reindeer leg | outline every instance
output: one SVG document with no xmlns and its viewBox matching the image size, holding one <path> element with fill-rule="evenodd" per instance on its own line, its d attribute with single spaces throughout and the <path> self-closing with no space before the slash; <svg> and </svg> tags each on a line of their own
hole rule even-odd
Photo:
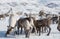
<svg viewBox="0 0 60 39">
<path fill-rule="evenodd" d="M 51 31 L 51 29 L 48 25 L 49 31 L 47 35 L 48 37 Z"/>
<path fill-rule="evenodd" d="M 7 38 L 7 34 L 11 33 L 10 32 L 8 29 L 5 35 Z"/>
<path fill-rule="evenodd" d="M 28 30 L 25 30 L 25 37 L 28 38 L 29 38 L 29 34 L 30 34 Z"/>
<path fill-rule="evenodd" d="M 36 27 L 34 25 L 35 33 L 36 35 Z"/>
<path fill-rule="evenodd" d="M 38 29 L 37 27 L 37 34 L 39 30 Z"/>
<path fill-rule="evenodd" d="M 55 21 L 53 19 L 53 25 Z"/>
<path fill-rule="evenodd" d="M 17 28 L 17 33 L 19 36 L 19 25 Z"/>
<path fill-rule="evenodd" d="M 21 26 L 21 30 L 20 34 L 22 34 L 22 30 L 23 30 Z"/>
<path fill-rule="evenodd" d="M 43 28 L 45 27 L 41 27 L 42 29 L 42 34 L 43 32 Z"/>
<path fill-rule="evenodd" d="M 39 29 L 39 35 L 40 37 L 41 30 L 41 26 Z"/>
<path fill-rule="evenodd" d="M 5 35 L 6 37 L 8 33 L 9 35 L 10 33 L 10 31 L 14 28 L 10 27 L 7 31 Z"/>
<path fill-rule="evenodd" d="M 45 26 L 44 29 L 45 33 L 47 29 Z"/>
<path fill-rule="evenodd" d="M 16 32 L 17 27 L 14 27 L 14 35 L 17 34 L 17 30 Z"/>
</svg>

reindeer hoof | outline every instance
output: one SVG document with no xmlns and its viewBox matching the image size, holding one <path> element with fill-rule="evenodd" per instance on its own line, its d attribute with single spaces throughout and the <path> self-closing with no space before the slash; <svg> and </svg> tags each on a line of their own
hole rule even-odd
<svg viewBox="0 0 60 39">
<path fill-rule="evenodd" d="M 40 33 L 39 36 L 41 35 Z"/>
<path fill-rule="evenodd" d="M 40 37 L 40 34 L 39 35 Z"/>
<path fill-rule="evenodd" d="M 29 38 L 29 36 L 27 35 L 24 37 Z"/>
<path fill-rule="evenodd" d="M 15 34 L 17 34 L 16 30 L 14 33 Z"/>
<path fill-rule="evenodd" d="M 46 35 L 49 36 L 49 34 Z"/>
<path fill-rule="evenodd" d="M 15 33 L 18 35 L 19 35 L 19 33 Z"/>
</svg>

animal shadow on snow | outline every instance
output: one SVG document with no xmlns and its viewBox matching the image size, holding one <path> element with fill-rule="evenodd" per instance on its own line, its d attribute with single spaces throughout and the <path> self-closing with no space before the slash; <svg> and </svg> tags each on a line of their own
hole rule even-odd
<svg viewBox="0 0 60 39">
<path fill-rule="evenodd" d="M 16 38 L 13 36 L 9 36 L 5 37 L 5 35 L 6 31 L 0 31 L 0 38 Z"/>
<path fill-rule="evenodd" d="M 16 35 L 17 35 L 18 36 L 23 36 L 23 39 L 25 34 L 23 30 L 21 35 L 20 31 L 21 33 L 21 29 L 19 32 L 19 35 L 16 34 L 15 36 L 14 34 L 8 34 L 10 35 L 6 37 L 6 35 L 5 37 L 6 31 L 0 31 L 0 38 L 15 38 Z"/>
</svg>

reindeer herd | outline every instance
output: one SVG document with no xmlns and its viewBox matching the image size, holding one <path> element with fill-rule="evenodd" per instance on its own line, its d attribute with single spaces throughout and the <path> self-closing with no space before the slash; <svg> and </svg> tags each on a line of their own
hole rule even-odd
<svg viewBox="0 0 60 39">
<path fill-rule="evenodd" d="M 47 31 L 48 32 L 47 35 L 48 37 L 51 31 L 51 29 L 50 24 L 53 23 L 53 24 L 56 23 L 58 24 L 57 29 L 59 32 L 60 30 L 60 16 L 59 16 L 55 14 L 47 14 L 43 12 L 45 11 L 41 10 L 38 15 L 40 17 L 37 21 L 36 18 L 37 17 L 30 15 L 32 14 L 26 14 L 28 13 L 23 14 L 25 15 L 25 18 L 20 18 L 17 20 L 15 19 L 18 19 L 14 17 L 19 14 L 14 13 L 15 14 L 11 14 L 7 15 L 9 14 L 0 15 L 0 18 L 4 18 L 4 16 L 10 16 L 9 19 L 10 17 L 9 21 L 10 19 L 9 24 L 7 31 L 5 35 L 6 37 L 9 33 L 10 35 L 10 33 L 12 30 L 13 29 L 14 30 L 14 34 L 18 34 L 19 35 L 21 33 L 22 34 L 24 28 L 25 37 L 29 37 L 31 33 L 33 33 L 37 34 L 38 33 L 40 37 L 41 33 L 42 31 L 42 33 Z M 19 16 L 20 16 L 21 15 L 19 15 Z M 48 28 L 48 29 L 47 30 L 47 28 Z M 19 31 L 20 31 L 21 32 L 19 32 Z"/>
</svg>

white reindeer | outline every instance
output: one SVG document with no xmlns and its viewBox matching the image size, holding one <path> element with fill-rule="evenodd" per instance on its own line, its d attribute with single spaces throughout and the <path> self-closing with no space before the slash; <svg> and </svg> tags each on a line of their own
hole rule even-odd
<svg viewBox="0 0 60 39">
<path fill-rule="evenodd" d="M 9 35 L 10 33 L 13 29 L 15 29 L 17 20 L 19 19 L 17 17 L 19 16 L 15 13 L 13 14 L 9 14 L 9 24 L 7 32 L 6 33 L 6 37 L 8 33 Z M 14 30 L 14 31 L 15 31 L 16 30 Z"/>
</svg>

